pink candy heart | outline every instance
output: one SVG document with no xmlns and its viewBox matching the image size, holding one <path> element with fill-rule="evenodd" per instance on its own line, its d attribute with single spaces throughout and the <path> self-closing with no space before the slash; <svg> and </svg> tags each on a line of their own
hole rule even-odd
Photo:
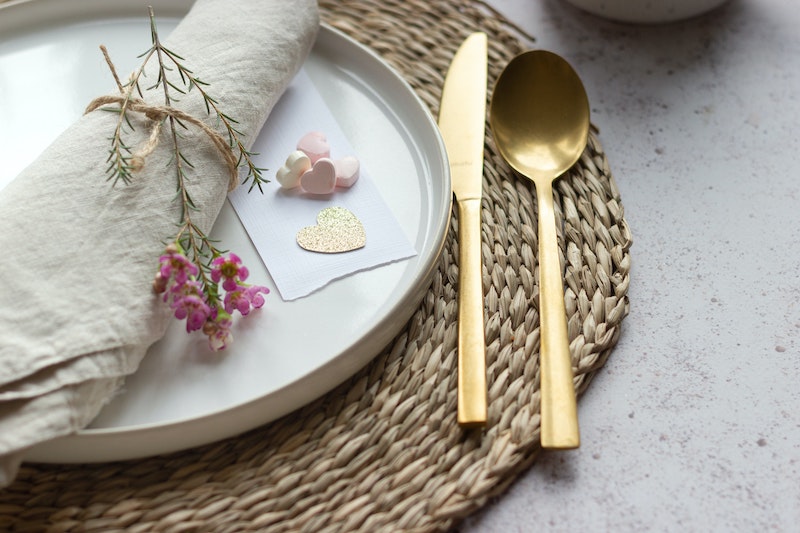
<svg viewBox="0 0 800 533">
<path fill-rule="evenodd" d="M 360 164 L 357 158 L 349 156 L 334 161 L 330 160 L 330 146 L 325 135 L 317 131 L 312 131 L 303 136 L 297 143 L 297 149 L 288 156 L 285 163 L 276 173 L 276 178 L 282 188 L 294 188 L 299 186 L 307 192 L 312 194 L 323 195 L 332 193 L 337 186 L 349 188 L 359 179 L 360 171 Z"/>
<path fill-rule="evenodd" d="M 322 158 L 330 158 L 330 146 L 325 135 L 323 133 L 316 131 L 312 131 L 303 136 L 298 142 L 297 149 L 305 153 L 311 161 L 312 165 Z"/>
<path fill-rule="evenodd" d="M 300 178 L 300 186 L 307 192 L 320 195 L 329 194 L 333 192 L 336 186 L 336 172 L 334 164 L 329 158 L 319 158 L 313 165 L 311 169 L 305 171 Z"/>
<path fill-rule="evenodd" d="M 358 159 L 352 156 L 348 156 L 335 161 L 334 164 L 336 171 L 336 185 L 342 187 L 350 187 L 358 180 L 359 176 L 360 165 Z"/>
</svg>

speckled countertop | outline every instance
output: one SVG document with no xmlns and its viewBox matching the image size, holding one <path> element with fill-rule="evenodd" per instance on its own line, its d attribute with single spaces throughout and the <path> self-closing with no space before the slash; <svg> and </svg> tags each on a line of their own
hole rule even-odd
<svg viewBox="0 0 800 533">
<path fill-rule="evenodd" d="M 583 78 L 633 234 L 630 313 L 615 351 L 579 403 L 583 445 L 577 451 L 545 453 L 504 495 L 462 526 L 463 533 L 548 531 L 799 531 L 800 523 L 800 189 L 800 9 L 792 0 L 734 0 L 699 18 L 660 26 L 636 26 L 610 22 L 580 11 L 561 0 L 492 0 L 492 4 L 536 37 L 532 46 L 564 54 Z"/>
</svg>

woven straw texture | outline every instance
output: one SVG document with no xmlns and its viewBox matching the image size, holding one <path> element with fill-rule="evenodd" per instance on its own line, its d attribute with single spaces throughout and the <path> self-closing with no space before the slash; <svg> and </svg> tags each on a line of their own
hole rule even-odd
<svg viewBox="0 0 800 533">
<path fill-rule="evenodd" d="M 487 130 L 482 229 L 490 422 L 484 431 L 459 429 L 456 420 L 457 221 L 454 216 L 439 267 L 424 300 L 393 342 L 364 369 L 329 394 L 279 421 L 213 445 L 147 460 L 93 465 L 24 465 L 15 483 L 0 493 L 0 531 L 231 531 L 447 531 L 499 494 L 536 459 L 539 451 L 538 303 L 535 195 L 531 184 L 516 177 L 500 157 Z M 560 237 L 565 267 L 567 311 L 576 389 L 580 394 L 614 348 L 627 312 L 631 238 L 614 181 L 595 130 L 580 162 L 557 185 L 556 209 L 564 224 Z M 405 77 L 436 116 L 444 75 L 456 48 L 469 33 L 480 29 L 490 36 L 490 86 L 508 60 L 524 49 L 513 26 L 483 5 L 470 0 L 322 0 L 323 19 L 376 51 Z"/>
</svg>

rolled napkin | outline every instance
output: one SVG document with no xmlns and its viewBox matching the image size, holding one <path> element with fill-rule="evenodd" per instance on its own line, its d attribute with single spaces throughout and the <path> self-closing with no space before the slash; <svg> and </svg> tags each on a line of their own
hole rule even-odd
<svg viewBox="0 0 800 533">
<path fill-rule="evenodd" d="M 125 377 L 135 371 L 150 346 L 163 336 L 171 319 L 171 311 L 151 287 L 165 243 L 174 237 L 180 217 L 168 128 L 161 132 L 161 141 L 128 185 L 106 182 L 109 140 L 119 115 L 97 110 L 84 115 L 0 193 L 0 367 L 0 488 L 12 482 L 27 447 L 85 428 L 120 387 Z M 309 53 L 319 26 L 317 4 L 311 0 L 199 0 L 166 40 L 165 46 L 184 58 L 184 64 L 209 85 L 208 92 L 220 101 L 221 110 L 235 118 L 245 146 L 251 146 L 272 108 Z M 225 161 L 204 132 L 190 126 L 181 132 L 183 150 L 192 164 L 189 186 L 196 208 L 191 218 L 203 232 L 209 232 L 226 198 L 230 175 Z M 208 115 L 201 94 L 192 90 L 175 106 L 218 129 L 218 119 Z M 126 143 L 134 147 L 146 141 L 150 130 L 144 120 L 136 121 Z M 146 102 L 163 106 L 159 92 L 145 92 Z M 153 60 L 147 80 L 156 80 Z M 147 33 L 142 38 L 142 50 L 149 45 Z"/>
</svg>

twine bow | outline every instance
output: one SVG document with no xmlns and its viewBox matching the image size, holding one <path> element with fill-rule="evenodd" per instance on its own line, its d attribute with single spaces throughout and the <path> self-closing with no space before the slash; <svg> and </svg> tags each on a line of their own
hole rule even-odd
<svg viewBox="0 0 800 533">
<path fill-rule="evenodd" d="M 220 133 L 201 120 L 185 112 L 170 106 L 160 106 L 148 104 L 141 99 L 125 96 L 125 92 L 105 47 L 101 46 L 101 50 L 119 88 L 121 95 L 108 95 L 98 97 L 91 101 L 83 113 L 87 114 L 105 105 L 117 103 L 121 106 L 125 105 L 128 110 L 141 113 L 153 122 L 148 140 L 132 155 L 131 161 L 134 172 L 141 170 L 147 157 L 153 152 L 158 145 L 164 120 L 169 117 L 195 125 L 206 134 L 220 153 L 227 164 L 229 171 L 229 178 L 228 191 L 235 189 L 238 184 L 238 160 L 232 148 Z"/>
</svg>

